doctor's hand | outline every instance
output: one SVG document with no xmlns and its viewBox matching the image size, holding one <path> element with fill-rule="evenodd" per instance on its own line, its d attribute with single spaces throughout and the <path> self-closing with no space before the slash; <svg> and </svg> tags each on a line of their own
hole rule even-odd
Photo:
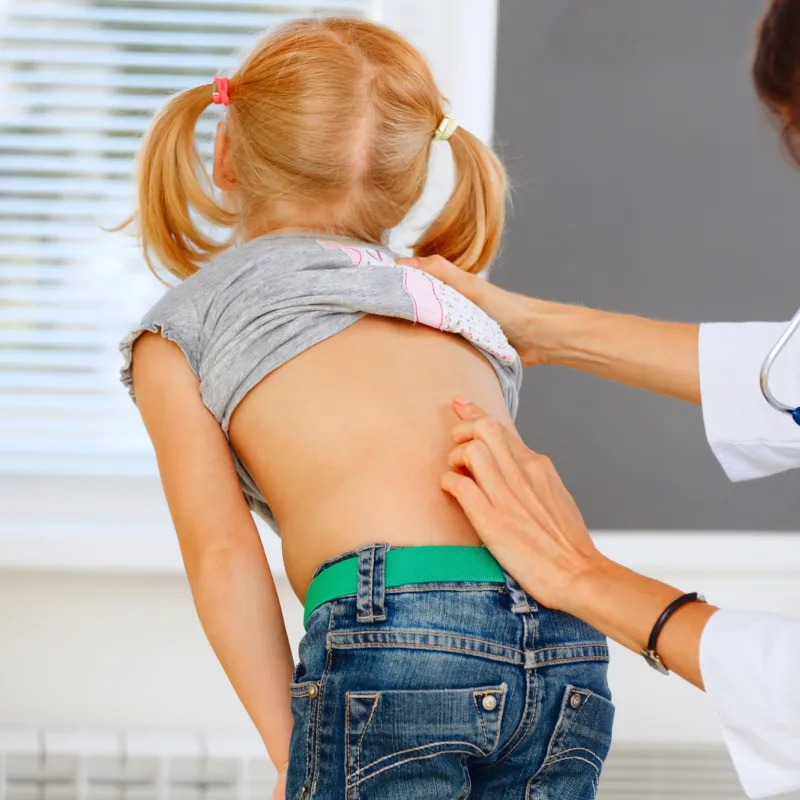
<svg viewBox="0 0 800 800">
<path fill-rule="evenodd" d="M 423 270 L 461 293 L 499 323 L 510 343 L 517 350 L 524 366 L 547 364 L 572 368 L 610 380 L 698 404 L 700 400 L 699 363 L 698 353 L 699 329 L 698 324 L 669 322 L 536 299 L 507 291 L 477 276 L 463 271 L 440 256 L 400 259 L 398 263 Z"/>
<path fill-rule="evenodd" d="M 492 284 L 476 275 L 467 273 L 440 256 L 432 256 L 423 258 L 398 259 L 398 263 L 420 269 L 445 283 L 469 299 L 499 323 L 510 343 L 517 350 L 524 366 L 535 366 L 549 362 L 549 352 L 556 345 L 550 323 L 550 314 L 558 309 L 558 304 L 549 303 L 510 292 Z"/>
<path fill-rule="evenodd" d="M 460 422 L 452 429 L 456 445 L 449 458 L 450 470 L 443 476 L 441 486 L 459 502 L 477 533 L 501 565 L 525 591 L 545 606 L 572 614 L 638 654 L 645 649 L 654 624 L 669 605 L 683 594 L 681 590 L 637 573 L 605 557 L 595 548 L 579 509 L 549 459 L 528 449 L 513 431 L 487 416 L 480 408 L 458 397 L 453 405 Z M 703 687 L 698 656 L 703 629 L 717 609 L 710 605 L 695 603 L 683 607 L 671 617 L 658 638 L 658 653 L 667 667 L 699 688 Z"/>
<path fill-rule="evenodd" d="M 591 572 L 602 557 L 594 546 L 579 509 L 549 459 L 531 450 L 510 430 L 487 415 L 475 405 L 457 397 L 453 407 L 461 421 L 452 431 L 456 446 L 449 458 L 451 470 L 442 478 L 442 487 L 458 501 L 480 537 L 506 571 L 512 575 L 528 593 L 550 608 L 572 612 L 570 600 L 575 597 L 576 582 Z"/>
</svg>

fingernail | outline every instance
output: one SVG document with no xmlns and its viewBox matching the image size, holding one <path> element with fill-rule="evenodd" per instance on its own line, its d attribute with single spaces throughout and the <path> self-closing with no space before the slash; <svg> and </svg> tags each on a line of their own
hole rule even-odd
<svg viewBox="0 0 800 800">
<path fill-rule="evenodd" d="M 462 406 L 470 405 L 472 402 L 462 396 L 458 395 L 454 399 L 454 403 L 458 405 L 464 405 Z"/>
</svg>

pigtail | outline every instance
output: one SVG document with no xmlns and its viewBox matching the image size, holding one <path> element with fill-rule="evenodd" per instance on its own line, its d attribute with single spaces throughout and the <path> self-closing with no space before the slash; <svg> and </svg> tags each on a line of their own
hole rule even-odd
<svg viewBox="0 0 800 800">
<path fill-rule="evenodd" d="M 232 227 L 236 216 L 223 208 L 215 201 L 210 177 L 197 148 L 195 131 L 199 118 L 212 100 L 212 86 L 206 85 L 185 91 L 171 98 L 154 120 L 144 140 L 140 156 L 140 168 L 138 180 L 138 211 L 122 227 L 138 219 L 140 236 L 146 262 L 155 275 L 157 265 L 162 265 L 171 273 L 182 280 L 196 272 L 200 266 L 227 248 L 227 244 L 216 241 L 198 226 L 197 216 L 216 226 Z"/>
<path fill-rule="evenodd" d="M 455 169 L 455 187 L 446 205 L 413 247 L 414 256 L 422 257 L 437 254 L 456 264 L 467 272 L 479 273 L 489 265 L 498 250 L 504 226 L 507 191 L 507 178 L 503 166 L 492 150 L 463 128 L 457 128 L 449 138 Z"/>
</svg>

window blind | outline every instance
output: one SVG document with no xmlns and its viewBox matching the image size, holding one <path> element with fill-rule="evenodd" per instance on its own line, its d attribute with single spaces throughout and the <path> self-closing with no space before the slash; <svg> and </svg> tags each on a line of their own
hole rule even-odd
<svg viewBox="0 0 800 800">
<path fill-rule="evenodd" d="M 22 3 L 0 1 L 0 78 L 5 89 L 0 110 L 0 469 L 19 471 L 148 471 L 153 468 L 149 444 L 137 414 L 118 381 L 118 341 L 163 290 L 145 266 L 132 237 L 102 231 L 125 218 L 134 205 L 134 158 L 148 123 L 167 95 L 211 80 L 214 74 L 235 67 L 237 53 L 249 46 L 261 31 L 294 17 L 321 14 L 371 16 L 378 12 L 375 0 L 332 0 L 268 2 L 237 0 L 28 0 Z M 209 159 L 215 120 L 212 113 L 197 127 L 202 152 Z"/>
</svg>

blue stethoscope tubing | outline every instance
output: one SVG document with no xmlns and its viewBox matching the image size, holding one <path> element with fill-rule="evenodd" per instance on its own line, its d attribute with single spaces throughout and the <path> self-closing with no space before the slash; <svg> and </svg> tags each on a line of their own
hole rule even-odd
<svg viewBox="0 0 800 800">
<path fill-rule="evenodd" d="M 769 386 L 769 377 L 770 371 L 775 361 L 792 337 L 800 328 L 800 308 L 798 310 L 786 329 L 767 356 L 762 366 L 760 374 L 760 384 L 761 390 L 767 402 L 778 411 L 790 415 L 796 424 L 800 425 L 800 407 L 788 406 L 778 400 L 772 393 Z"/>
</svg>

